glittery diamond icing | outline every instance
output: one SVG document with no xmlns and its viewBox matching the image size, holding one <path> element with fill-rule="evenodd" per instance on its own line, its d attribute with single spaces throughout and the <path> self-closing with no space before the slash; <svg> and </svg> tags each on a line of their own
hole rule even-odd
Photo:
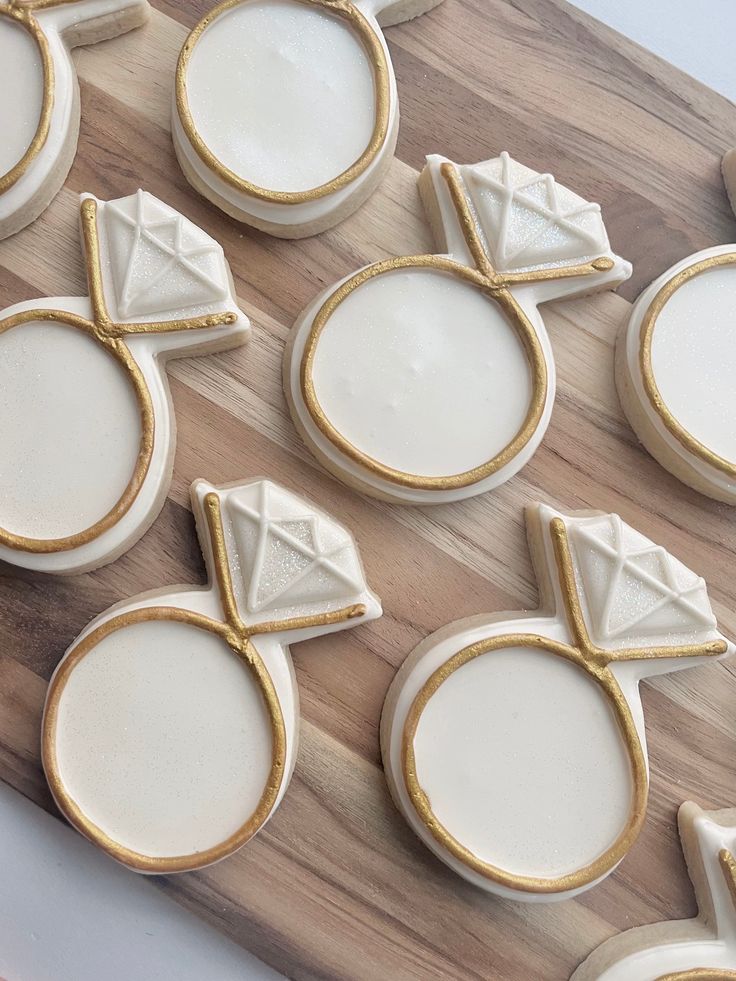
<svg viewBox="0 0 736 981">
<path fill-rule="evenodd" d="M 707 595 L 705 582 L 664 550 L 624 523 L 617 514 L 570 521 L 569 530 L 579 588 L 585 601 L 593 634 L 602 644 L 639 637 L 653 639 L 709 633 L 717 628 Z"/>
<path fill-rule="evenodd" d="M 599 206 L 586 201 L 556 182 L 552 174 L 540 174 L 516 162 L 503 152 L 500 157 L 478 165 L 461 167 L 461 172 L 469 191 L 494 266 L 500 271 L 529 268 L 540 265 L 570 264 L 608 253 L 610 249 Z"/>
<path fill-rule="evenodd" d="M 309 511 L 303 502 L 271 483 L 264 481 L 247 487 L 228 500 L 228 512 L 236 545 L 248 614 L 257 614 L 262 612 L 307 607 L 319 604 L 324 608 L 357 596 L 367 589 L 352 537 L 338 525 L 322 515 Z"/>
<path fill-rule="evenodd" d="M 103 217 L 108 254 L 115 290 L 118 315 L 123 318 L 153 315 L 216 303 L 228 298 L 228 279 L 221 247 L 194 224 L 147 192 L 140 190 L 135 195 L 107 203 L 104 208 Z"/>
</svg>

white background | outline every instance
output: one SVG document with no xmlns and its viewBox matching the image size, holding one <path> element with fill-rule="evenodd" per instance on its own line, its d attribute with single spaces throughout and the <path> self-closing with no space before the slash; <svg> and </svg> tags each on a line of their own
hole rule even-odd
<svg viewBox="0 0 736 981">
<path fill-rule="evenodd" d="M 162 895 L 146 879 L 125 871 L 57 820 L 48 816 L 0 783 L 0 976 L 9 981 L 227 981 L 271 981 L 279 976 L 204 925 Z M 736 102 L 736 0 L 573 0 L 576 4 Z"/>
</svg>

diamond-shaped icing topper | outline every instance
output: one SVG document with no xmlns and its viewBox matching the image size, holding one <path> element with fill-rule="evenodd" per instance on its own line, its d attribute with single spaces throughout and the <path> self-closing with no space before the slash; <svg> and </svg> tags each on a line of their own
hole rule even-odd
<svg viewBox="0 0 736 981">
<path fill-rule="evenodd" d="M 478 218 L 493 265 L 499 271 L 526 269 L 542 265 L 568 265 L 610 253 L 610 247 L 599 206 L 586 201 L 555 181 L 551 174 L 541 174 L 515 161 L 505 152 L 499 157 L 480 164 L 459 167 Z"/>
<path fill-rule="evenodd" d="M 352 536 L 342 527 L 324 515 L 313 510 L 303 501 L 282 488 L 267 481 L 260 481 L 227 496 L 226 512 L 239 566 L 239 579 L 236 590 L 247 614 L 255 616 L 304 610 L 308 612 L 329 611 L 360 599 L 367 589 L 361 565 Z"/>
<path fill-rule="evenodd" d="M 705 582 L 662 548 L 624 523 L 617 514 L 566 520 L 577 580 L 592 635 L 601 646 L 636 646 L 636 639 L 646 639 L 648 644 L 678 644 L 684 638 L 711 636 L 716 629 L 716 622 L 708 599 Z"/>
<path fill-rule="evenodd" d="M 149 193 L 140 190 L 134 195 L 105 203 L 99 221 L 105 232 L 106 250 L 114 284 L 116 305 L 119 317 L 123 319 L 156 315 L 163 317 L 168 313 L 206 306 L 226 300 L 229 296 L 229 280 L 221 246 L 185 217 Z"/>
</svg>

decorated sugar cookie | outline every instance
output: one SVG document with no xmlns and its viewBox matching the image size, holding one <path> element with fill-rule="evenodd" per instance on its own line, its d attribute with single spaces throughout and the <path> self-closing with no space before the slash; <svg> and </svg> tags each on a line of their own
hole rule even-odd
<svg viewBox="0 0 736 981">
<path fill-rule="evenodd" d="M 162 508 L 169 485 L 175 447 L 175 428 L 165 372 L 168 358 L 227 349 L 246 341 L 250 322 L 237 307 L 229 269 L 220 246 L 184 217 L 148 193 L 142 192 L 107 204 L 84 194 L 80 206 L 90 297 L 56 298 L 21 302 L 0 312 L 0 559 L 38 571 L 68 573 L 94 568 L 115 559 L 141 536 Z"/>
<path fill-rule="evenodd" d="M 641 294 L 619 335 L 616 350 L 616 384 L 625 413 L 641 442 L 659 463 L 688 485 L 717 500 L 736 504 L 736 403 L 733 396 L 733 379 L 736 368 L 736 346 L 734 336 L 736 301 L 736 243 L 702 250 L 676 263 Z M 736 158 L 727 154 L 723 166 L 727 186 L 736 187 Z"/>
<path fill-rule="evenodd" d="M 396 83 L 390 56 L 381 28 L 413 18 L 439 4 L 436 0 L 223 0 L 198 23 L 183 46 L 177 69 L 172 128 L 174 144 L 182 169 L 192 185 L 230 216 L 279 237 L 299 238 L 319 233 L 343 220 L 364 202 L 381 181 L 392 160 L 398 132 L 399 116 Z"/>
<path fill-rule="evenodd" d="M 492 489 L 512 477 L 532 456 L 547 428 L 555 395 L 555 370 L 549 340 L 537 305 L 548 300 L 611 287 L 630 276 L 630 265 L 612 253 L 598 205 L 588 203 L 555 182 L 551 175 L 537 173 L 503 155 L 475 166 L 459 166 L 438 156 L 429 157 L 419 183 L 442 254 L 393 258 L 368 266 L 323 293 L 298 319 L 285 358 L 285 389 L 295 423 L 311 450 L 327 468 L 359 490 L 404 504 L 439 503 L 464 498 Z"/>
<path fill-rule="evenodd" d="M 644 822 L 648 792 L 648 761 L 639 683 L 643 677 L 685 668 L 733 649 L 719 633 L 702 579 L 614 515 L 597 512 L 559 513 L 542 504 L 528 510 L 529 539 L 542 597 L 541 612 L 480 616 L 448 625 L 424 641 L 406 660 L 388 692 L 381 724 L 382 753 L 388 782 L 398 807 L 421 840 L 451 868 L 476 885 L 507 898 L 535 901 L 569 898 L 603 879 L 624 858 Z"/>
<path fill-rule="evenodd" d="M 706 812 L 690 801 L 681 806 L 678 817 L 680 835 L 699 910 L 698 916 L 692 920 L 667 922 L 631 929 L 602 944 L 574 973 L 571 981 L 736 981 L 736 809 Z"/>
<path fill-rule="evenodd" d="M 75 156 L 79 127 L 79 89 L 70 50 L 73 46 L 93 43 L 122 34 L 144 23 L 150 14 L 147 0 L 0 0 L 0 239 L 9 236 L 32 222 L 49 204 L 63 184 Z"/>
<path fill-rule="evenodd" d="M 91 623 L 67 652 L 51 680 L 44 713 L 42 747 L 45 772 L 57 804 L 72 824 L 116 859 L 139 872 L 166 873 L 199 868 L 227 856 L 252 837 L 275 810 L 286 791 L 295 762 L 298 728 L 298 696 L 288 645 L 375 619 L 381 614 L 380 603 L 367 587 L 354 539 L 344 528 L 305 500 L 266 480 L 216 489 L 201 480 L 192 485 L 192 500 L 210 581 L 206 588 L 173 587 L 120 603 Z"/>
</svg>

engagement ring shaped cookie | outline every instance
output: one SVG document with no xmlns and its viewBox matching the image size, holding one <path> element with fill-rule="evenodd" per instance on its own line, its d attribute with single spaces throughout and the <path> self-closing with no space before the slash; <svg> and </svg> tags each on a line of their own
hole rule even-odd
<svg viewBox="0 0 736 981">
<path fill-rule="evenodd" d="M 630 276 L 630 265 L 612 253 L 599 209 L 556 183 L 552 176 L 530 170 L 504 155 L 476 166 L 459 166 L 441 157 L 431 156 L 420 178 L 420 189 L 442 254 L 392 258 L 364 268 L 324 292 L 300 316 L 285 352 L 284 387 L 296 427 L 314 454 L 332 472 L 357 489 L 395 502 L 414 504 L 441 503 L 480 494 L 509 480 L 532 456 L 547 428 L 555 395 L 555 369 L 550 344 L 538 307 L 547 300 L 611 287 Z"/>
<path fill-rule="evenodd" d="M 26 301 L 0 312 L 0 559 L 41 572 L 71 573 L 95 568 L 113 560 L 138 540 L 159 513 L 168 492 L 175 448 L 173 408 L 164 370 L 169 358 L 228 349 L 247 340 L 250 322 L 237 306 L 229 268 L 219 245 L 184 217 L 148 193 L 142 192 L 107 204 L 85 194 L 81 201 L 81 220 L 90 296 Z"/>
<path fill-rule="evenodd" d="M 736 503 L 736 401 L 733 384 L 736 361 L 736 243 L 702 250 L 678 262 L 649 286 L 635 303 L 628 322 L 618 335 L 616 350 L 616 382 L 621 402 L 632 428 L 651 455 L 675 476 L 702 493 L 726 503 Z M 736 186 L 736 160 L 728 154 L 724 160 L 724 177 Z"/>
<path fill-rule="evenodd" d="M 532 901 L 570 898 L 609 875 L 633 844 L 645 819 L 648 792 L 648 763 L 639 682 L 643 677 L 693 666 L 703 657 L 723 655 L 732 648 L 718 631 L 702 579 L 614 515 L 597 512 L 560 513 L 539 504 L 528 512 L 529 539 L 542 599 L 542 612 L 480 616 L 447 626 L 425 640 L 406 660 L 388 692 L 381 724 L 382 755 L 389 786 L 399 809 L 422 841 L 451 868 L 476 885 L 507 898 Z"/>
<path fill-rule="evenodd" d="M 76 152 L 80 115 L 79 88 L 70 50 L 73 46 L 92 43 L 123 34 L 147 21 L 150 9 L 146 0 L 0 0 L 0 177 L 0 240 L 33 222 L 50 203 L 65 181 Z"/>
<path fill-rule="evenodd" d="M 316 234 L 334 225 L 356 210 L 376 188 L 392 162 L 399 125 L 398 95 L 390 56 L 381 28 L 415 17 L 437 5 L 437 0 L 224 0 L 200 21 L 185 43 L 178 62 L 172 128 L 175 149 L 185 176 L 196 189 L 232 217 L 279 237 L 298 238 Z"/>
<path fill-rule="evenodd" d="M 265 479 L 216 489 L 200 479 L 192 487 L 192 501 L 210 582 L 206 588 L 170 587 L 120 603 L 92 622 L 69 649 L 52 678 L 46 700 L 42 738 L 43 763 L 51 790 L 62 812 L 75 827 L 119 861 L 140 872 L 169 873 L 199 868 L 224 858 L 249 840 L 271 816 L 286 792 L 297 753 L 298 695 L 288 645 L 369 621 L 381 615 L 380 603 L 367 587 L 355 542 L 348 532 L 318 508 Z"/>
<path fill-rule="evenodd" d="M 571 981 L 736 981 L 736 820 L 736 809 L 707 812 L 690 801 L 680 807 L 678 821 L 683 850 L 697 900 L 698 916 L 690 920 L 665 922 L 631 929 L 605 942 L 573 974 Z"/>
</svg>

